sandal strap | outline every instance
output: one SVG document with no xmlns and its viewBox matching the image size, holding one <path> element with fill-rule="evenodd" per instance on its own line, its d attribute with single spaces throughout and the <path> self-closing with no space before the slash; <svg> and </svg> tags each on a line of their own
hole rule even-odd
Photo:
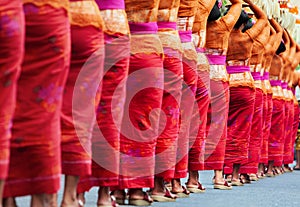
<svg viewBox="0 0 300 207">
<path fill-rule="evenodd" d="M 177 196 L 173 194 L 169 191 L 170 190 L 166 188 L 165 191 L 165 195 L 164 196 L 168 198 L 175 199 L 177 198 Z"/>
<path fill-rule="evenodd" d="M 149 195 L 147 192 L 143 192 L 144 196 L 143 200 L 148 201 L 150 203 L 154 202 L 153 201 L 153 200 Z"/>
<path fill-rule="evenodd" d="M 206 188 L 205 189 L 199 181 L 198 184 L 198 189 L 201 190 L 205 190 Z"/>
</svg>

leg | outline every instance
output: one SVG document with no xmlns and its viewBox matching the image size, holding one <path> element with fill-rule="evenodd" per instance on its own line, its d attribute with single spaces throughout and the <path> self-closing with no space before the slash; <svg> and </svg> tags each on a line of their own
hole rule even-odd
<svg viewBox="0 0 300 207">
<path fill-rule="evenodd" d="M 10 197 L 3 199 L 3 206 L 4 207 L 17 207 L 16 201 L 14 197 Z M 1 205 L 2 203 L 0 203 L 0 207 Z"/>
<path fill-rule="evenodd" d="M 36 206 L 43 207 L 58 207 L 57 202 L 57 194 L 33 194 L 31 198 L 31 202 L 30 206 L 33 207 L 38 207 Z"/>
<path fill-rule="evenodd" d="M 197 185 L 198 183 L 199 174 L 198 171 L 189 171 L 189 176 L 188 180 L 187 185 Z"/>
<path fill-rule="evenodd" d="M 102 205 L 107 205 L 107 206 L 111 205 L 111 198 L 109 192 L 109 187 L 100 187 L 98 191 L 98 195 L 97 206 Z"/>
<path fill-rule="evenodd" d="M 0 207 L 2 207 L 2 202 L 3 198 L 2 198 L 4 187 L 4 180 L 0 180 Z M 5 204 L 4 206 L 6 206 Z"/>
<path fill-rule="evenodd" d="M 214 171 L 215 179 L 215 183 L 224 183 L 223 172 L 222 170 L 216 170 Z"/>
<path fill-rule="evenodd" d="M 296 164 L 295 168 L 300 168 L 300 150 L 296 150 Z"/>
<path fill-rule="evenodd" d="M 72 207 L 70 206 L 76 207 L 78 206 L 77 193 L 76 194 L 77 185 L 79 181 L 79 176 L 75 176 L 67 175 L 65 177 L 65 183 L 63 197 L 61 205 L 63 207 Z"/>
</svg>

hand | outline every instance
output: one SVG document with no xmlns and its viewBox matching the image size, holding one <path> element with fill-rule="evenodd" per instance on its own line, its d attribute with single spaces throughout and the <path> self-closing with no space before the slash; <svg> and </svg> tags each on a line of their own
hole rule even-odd
<svg viewBox="0 0 300 207">
<path fill-rule="evenodd" d="M 250 5 L 251 4 L 253 4 L 252 0 L 243 0 L 244 2 Z"/>
<path fill-rule="evenodd" d="M 233 4 L 239 3 L 243 3 L 243 0 L 231 0 L 229 1 Z"/>
</svg>

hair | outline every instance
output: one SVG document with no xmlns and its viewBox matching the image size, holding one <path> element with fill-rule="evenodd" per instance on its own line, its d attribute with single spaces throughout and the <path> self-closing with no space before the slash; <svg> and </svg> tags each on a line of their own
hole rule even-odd
<svg viewBox="0 0 300 207">
<path fill-rule="evenodd" d="M 211 11 L 208 17 L 208 21 L 214 21 L 218 20 L 221 16 L 221 14 L 219 6 L 219 2 L 220 1 L 216 0 L 216 2 Z"/>
<path fill-rule="evenodd" d="M 251 18 L 247 21 L 247 22 L 242 30 L 243 33 L 247 31 L 248 29 L 253 28 L 251 27 L 255 24 L 254 23 Z"/>
<path fill-rule="evenodd" d="M 234 27 L 235 29 L 239 29 L 243 24 L 248 23 L 248 22 L 250 19 L 250 18 L 247 13 L 243 10 L 242 11 L 239 18 Z M 250 28 L 254 25 L 252 23 L 252 26 Z"/>
<path fill-rule="evenodd" d="M 281 53 L 286 51 L 286 47 L 283 41 L 282 40 L 276 52 L 277 56 L 278 55 Z"/>
</svg>

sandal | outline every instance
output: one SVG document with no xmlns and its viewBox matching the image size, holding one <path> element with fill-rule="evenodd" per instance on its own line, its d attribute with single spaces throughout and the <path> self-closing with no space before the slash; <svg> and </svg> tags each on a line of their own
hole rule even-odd
<svg viewBox="0 0 300 207">
<path fill-rule="evenodd" d="M 225 190 L 231 190 L 232 188 L 232 186 L 228 184 L 228 182 L 224 180 L 224 183 L 214 183 L 214 189 Z"/>
<path fill-rule="evenodd" d="M 165 190 L 165 194 L 164 195 L 160 194 L 154 195 L 152 193 L 151 198 L 154 200 L 152 201 L 159 202 L 172 202 L 176 201 L 177 196 L 173 194 L 166 188 Z"/>
<path fill-rule="evenodd" d="M 292 169 L 298 171 L 300 170 L 300 167 L 296 167 L 296 166 Z"/>
<path fill-rule="evenodd" d="M 259 179 L 257 174 L 251 174 L 249 175 L 250 181 L 258 181 Z"/>
<path fill-rule="evenodd" d="M 242 180 L 240 179 L 234 180 L 236 179 L 232 179 L 231 181 L 231 185 L 234 186 L 244 186 L 244 184 Z"/>
<path fill-rule="evenodd" d="M 275 176 L 274 172 L 270 172 L 272 173 L 268 172 L 264 174 L 267 176 L 265 177 L 275 177 Z"/>
<path fill-rule="evenodd" d="M 179 198 L 185 198 L 189 197 L 190 191 L 189 191 L 183 186 L 181 186 L 183 190 L 182 192 L 177 192 L 171 191 L 171 193 L 175 195 Z"/>
<path fill-rule="evenodd" d="M 113 191 L 109 194 L 115 198 L 117 204 L 121 205 L 125 205 L 126 194 L 125 191 L 122 191 L 122 195 L 123 193 L 122 197 L 118 197 L 114 195 L 114 192 L 116 191 Z"/>
<path fill-rule="evenodd" d="M 129 199 L 128 203 L 129 205 L 138 206 L 149 206 L 151 205 L 153 201 L 151 197 L 145 192 L 143 192 L 144 196 L 143 199 L 138 199 L 132 198 L 131 199 L 129 195 Z"/>
<path fill-rule="evenodd" d="M 191 192 L 192 193 L 204 193 L 206 189 L 202 186 L 200 182 L 199 181 L 197 185 L 187 185 L 187 182 L 186 184 L 187 190 Z"/>
<path fill-rule="evenodd" d="M 116 201 L 116 198 L 113 196 L 111 196 L 111 205 L 107 204 L 101 205 L 102 204 L 98 205 L 96 206 L 98 207 L 118 207 L 119 206 Z"/>
<path fill-rule="evenodd" d="M 243 184 L 251 184 L 251 182 L 250 178 L 248 174 L 242 174 L 241 176 L 240 174 L 240 179 L 241 179 Z"/>
</svg>

